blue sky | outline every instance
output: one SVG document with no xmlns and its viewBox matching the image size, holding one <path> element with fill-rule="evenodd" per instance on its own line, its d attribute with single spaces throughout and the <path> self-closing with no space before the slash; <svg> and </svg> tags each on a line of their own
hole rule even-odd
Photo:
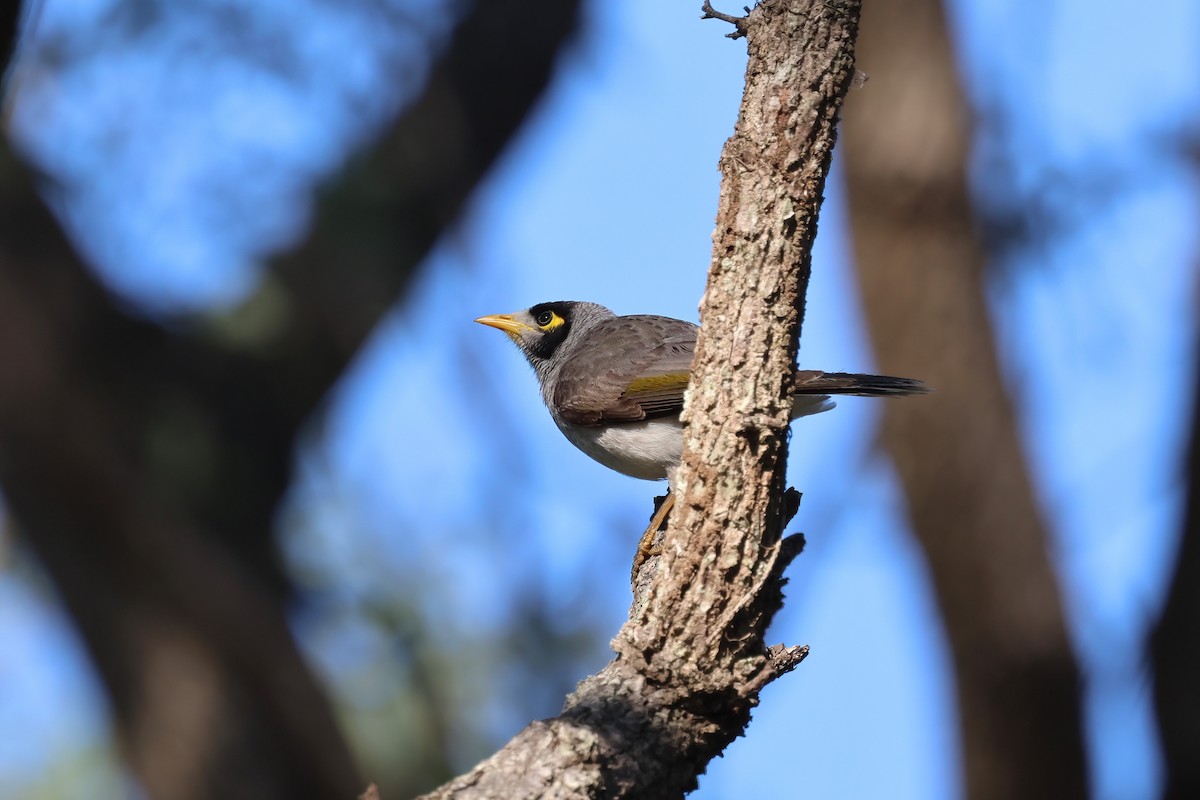
<svg viewBox="0 0 1200 800">
<path fill-rule="evenodd" d="M 533 376 L 505 338 L 469 320 L 551 299 L 590 299 L 623 313 L 652 312 L 694 319 L 707 268 L 718 184 L 717 155 L 733 124 L 741 89 L 744 49 L 689 4 L 621 1 L 589 6 L 587 34 L 570 54 L 550 96 L 474 202 L 467 222 L 432 256 L 416 291 L 395 309 L 340 387 L 288 506 L 304 523 L 287 544 L 293 563 L 326 569 L 348 596 L 406 575 L 461 588 L 431 608 L 448 635 L 485 636 L 508 618 L 522 586 L 534 584 L 556 613 L 581 615 L 612 634 L 626 615 L 628 560 L 657 486 L 609 473 L 564 442 L 541 406 Z M 1077 646 L 1089 674 L 1088 722 L 1097 797 L 1152 797 L 1160 776 L 1139 653 L 1146 625 L 1157 611 L 1180 511 L 1179 458 L 1190 401 L 1198 210 L 1193 176 L 1163 149 L 1165 137 L 1197 123 L 1200 9 L 1178 0 L 1147 14 L 1130 2 L 1004 3 L 997 0 L 954 6 L 956 38 L 972 98 L 1012 115 L 1017 186 L 1054 172 L 1085 176 L 1109 168 L 1121 177 L 1114 196 L 1067 195 L 1073 226 L 1043 247 L 1016 254 L 993 288 L 993 318 L 1046 512 Z M 232 300 L 254 287 L 258 259 L 302 228 L 307 182 L 331 166 L 420 82 L 418 39 L 328 11 L 281 15 L 282 4 L 265 3 L 251 33 L 296 41 L 305 78 L 294 85 L 253 61 L 214 70 L 172 54 L 204 33 L 203 22 L 125 50 L 116 44 L 64 77 L 38 74 L 22 97 L 15 128 L 42 162 L 80 188 L 67 207 L 84 247 L 121 291 L 161 309 Z M 811 657 L 768 690 L 749 730 L 701 779 L 700 798 L 754 797 L 786 782 L 800 782 L 812 797 L 954 798 L 960 789 L 948 657 L 922 562 L 905 530 L 902 501 L 888 462 L 872 447 L 877 407 L 849 398 L 834 412 L 795 425 L 789 478 L 806 496 L 793 527 L 809 534 L 809 548 L 790 570 L 789 602 L 772 629 L 772 640 L 812 645 Z M 11 553 L 0 570 L 0 684 L 11 688 L 0 710 L 0 796 L 35 779 L 48 763 L 104 736 L 104 708 L 76 643 L 40 585 Z M 806 367 L 870 369 L 849 257 L 837 163 L 822 216 L 800 359 Z M 312 631 L 297 623 L 314 658 L 334 682 L 381 646 L 360 629 Z M 497 738 L 547 710 L 506 704 L 496 676 L 481 676 L 477 692 Z M 72 32 L 107 3 L 48 2 L 46 21 Z M 581 660 L 579 679 L 606 659 L 603 639 Z M 505 502 L 495 538 L 478 533 L 480 520 L 494 520 L 498 497 Z M 404 80 L 379 84 L 397 46 Z"/>
</svg>

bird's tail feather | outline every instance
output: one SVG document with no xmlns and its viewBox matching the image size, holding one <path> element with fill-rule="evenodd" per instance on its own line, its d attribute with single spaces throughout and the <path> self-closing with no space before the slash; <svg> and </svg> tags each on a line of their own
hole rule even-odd
<svg viewBox="0 0 1200 800">
<path fill-rule="evenodd" d="M 797 371 L 797 378 L 793 393 L 800 395 L 849 395 L 883 397 L 892 397 L 925 394 L 932 390 L 920 380 L 888 376 L 848 373 L 830 373 L 808 370 Z"/>
</svg>

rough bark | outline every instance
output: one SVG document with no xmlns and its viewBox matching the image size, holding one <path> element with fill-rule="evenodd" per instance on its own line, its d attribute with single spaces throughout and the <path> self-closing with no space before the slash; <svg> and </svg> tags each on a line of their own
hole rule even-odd
<svg viewBox="0 0 1200 800">
<path fill-rule="evenodd" d="M 159 798 L 351 798 L 361 785 L 329 704 L 290 637 L 285 612 L 287 590 L 274 558 L 273 518 L 290 477 L 291 461 L 301 428 L 390 303 L 403 291 L 421 259 L 450 223 L 547 84 L 560 45 L 573 27 L 577 3 L 514 0 L 479 4 L 468 12 L 423 96 L 401 118 L 372 157 L 365 157 L 326 190 L 310 240 L 276 264 L 257 300 L 217 326 L 179 321 L 169 330 L 130 315 L 96 283 L 36 194 L 56 188 L 29 173 L 5 142 L 0 145 L 0 483 L 19 532 L 47 569 L 80 631 L 112 703 L 124 752 L 148 796 Z M 0 32 L 14 30 L 17 5 L 10 4 Z"/>
<path fill-rule="evenodd" d="M 1200 382 L 1197 382 L 1193 407 L 1191 440 L 1186 463 L 1186 507 L 1177 560 L 1162 614 L 1152 634 L 1150 649 L 1154 678 L 1154 699 L 1166 772 L 1164 797 L 1173 800 L 1200 797 L 1200 731 L 1200 622 Z M 1196 375 L 1200 377 L 1200 347 L 1198 347 Z"/>
<path fill-rule="evenodd" d="M 533 723 L 492 757 L 426 798 L 669 798 L 691 790 L 708 762 L 744 731 L 762 688 L 803 660 L 807 647 L 764 646 L 764 631 L 781 602 L 782 571 L 799 549 L 799 539 L 781 536 L 794 505 L 784 492 L 789 400 L 818 210 L 834 141 L 838 109 L 852 75 L 858 4 L 802 0 L 767 0 L 735 24 L 749 44 L 746 88 L 736 129 L 720 157 L 723 178 L 708 288 L 701 305 L 702 331 L 695 358 L 687 412 L 687 443 L 678 486 L 679 500 L 662 544 L 662 555 L 644 566 L 631 616 L 612 643 L 617 657 L 600 672 L 582 682 L 558 717 Z"/>
<path fill-rule="evenodd" d="M 920 377 L 936 390 L 921 402 L 886 405 L 881 440 L 891 455 L 907 498 L 913 528 L 928 561 L 955 666 L 967 796 L 974 798 L 1084 797 L 1087 793 L 1081 710 L 1081 680 L 1067 631 L 1046 532 L 1021 448 L 1014 410 L 998 364 L 985 296 L 984 253 L 973 231 L 966 177 L 968 112 L 958 83 L 942 9 L 937 0 L 873 4 L 864 16 L 859 63 L 871 80 L 848 100 L 843 131 L 855 256 L 870 335 L 881 371 Z"/>
</svg>

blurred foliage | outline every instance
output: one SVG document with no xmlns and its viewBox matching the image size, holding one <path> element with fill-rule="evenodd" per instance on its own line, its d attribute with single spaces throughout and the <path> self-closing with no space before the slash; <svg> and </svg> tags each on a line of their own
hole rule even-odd
<svg viewBox="0 0 1200 800">
<path fill-rule="evenodd" d="M 518 123 L 541 87 L 539 72 L 569 26 L 571 3 L 540 20 L 555 33 L 508 60 L 521 74 L 507 92 L 491 92 L 492 116 L 469 105 L 488 91 L 464 99 L 462 83 L 436 87 L 434 130 L 411 130 L 386 152 L 391 173 L 369 158 L 347 156 L 370 141 L 429 80 L 431 57 L 443 48 L 452 17 L 467 4 L 363 2 L 345 4 L 133 3 L 35 3 L 12 84 L 8 134 L 35 166 L 75 243 L 134 314 L 154 316 L 171 333 L 196 336 L 270 364 L 282 330 L 329 324 L 340 348 L 355 348 L 365 333 L 348 312 L 362 305 L 364 319 L 386 306 Z M 510 731 L 509 718 L 550 712 L 580 672 L 580 660 L 598 649 L 585 614 L 560 629 L 549 623 L 537 591 L 515 605 L 501 630 L 465 625 L 447 628 L 440 610 L 455 586 L 429 578 L 451 567 L 426 559 L 395 570 L 376 570 L 371 583 L 330 568 L 298 569 L 297 630 L 320 661 L 326 640 L 370 642 L 328 672 L 345 721 L 374 780 L 404 795 L 443 780 L 490 750 Z M 166 505 L 188 505 L 219 477 L 227 484 L 216 510 L 238 516 L 241 495 L 262 478 L 249 435 L 230 437 L 204 406 L 205 397 L 166 391 L 143 425 L 145 456 L 154 466 L 141 490 Z M 272 278 L 262 282 L 260 259 L 308 234 L 312 205 L 321 204 L 317 282 L 301 258 L 291 257 L 276 271 L 294 282 L 283 295 Z M 297 308 L 297 283 L 307 289 L 326 281 L 318 308 Z M 496 11 L 473 19 L 472 36 L 494 34 L 498 45 L 511 41 L 502 30 L 479 29 L 498 19 Z M 337 355 L 309 351 L 319 385 Z M 509 22 L 536 36 L 540 29 L 511 4 Z M 87 748 L 100 756 L 79 759 L 81 773 L 105 764 L 108 748 Z M 261 397 L 234 398 L 243 422 L 254 415 Z M 455 70 L 488 52 L 461 46 Z M 297 393 L 304 404 L 313 388 L 277 384 L 271 390 Z M 504 528 L 481 518 L 472 525 L 500 536 Z M 227 535 L 239 531 L 222 516 L 213 528 Z M 319 191 L 316 185 L 341 168 L 339 180 Z M 203 364 L 174 363 L 172 369 L 202 371 Z M 394 169 L 407 163 L 415 167 L 397 182 Z M 281 424 L 260 415 L 259 430 Z M 431 516 L 404 523 L 429 528 Z M 318 323 L 297 313 L 326 314 Z M 98 774 L 117 771 L 110 762 Z"/>
<path fill-rule="evenodd" d="M 387 796 L 406 797 L 434 787 L 493 752 L 529 720 L 555 714 L 575 682 L 607 661 L 606 631 L 595 607 L 564 608 L 562 598 L 547 598 L 537 570 L 522 572 L 503 551 L 514 520 L 536 518 L 537 512 L 521 503 L 506 505 L 503 516 L 480 515 L 469 525 L 476 531 L 431 528 L 428 519 L 398 520 L 390 535 L 443 540 L 443 547 L 423 550 L 418 561 L 402 564 L 379 552 L 352 509 L 336 506 L 312 515 L 302 503 L 288 514 L 286 534 L 299 594 L 296 622 L 311 655 L 323 666 L 363 769 Z M 508 608 L 483 620 L 455 606 L 473 591 L 454 576 L 462 572 L 455 560 L 464 546 L 496 555 L 488 578 L 511 600 Z M 325 559 L 330 528 L 342 539 L 335 547 L 352 552 Z M 520 486 L 500 479 L 490 485 L 511 497 L 523 497 Z M 303 530 L 314 524 L 324 526 L 325 532 Z"/>
</svg>

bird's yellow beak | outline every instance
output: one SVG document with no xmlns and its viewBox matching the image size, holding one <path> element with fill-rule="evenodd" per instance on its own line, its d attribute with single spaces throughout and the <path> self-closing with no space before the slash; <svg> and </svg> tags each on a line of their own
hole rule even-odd
<svg viewBox="0 0 1200 800">
<path fill-rule="evenodd" d="M 495 315 L 487 315 L 476 319 L 475 322 L 499 329 L 512 336 L 517 336 L 524 330 L 530 329 L 530 326 L 516 320 L 512 314 L 497 314 Z"/>
</svg>

